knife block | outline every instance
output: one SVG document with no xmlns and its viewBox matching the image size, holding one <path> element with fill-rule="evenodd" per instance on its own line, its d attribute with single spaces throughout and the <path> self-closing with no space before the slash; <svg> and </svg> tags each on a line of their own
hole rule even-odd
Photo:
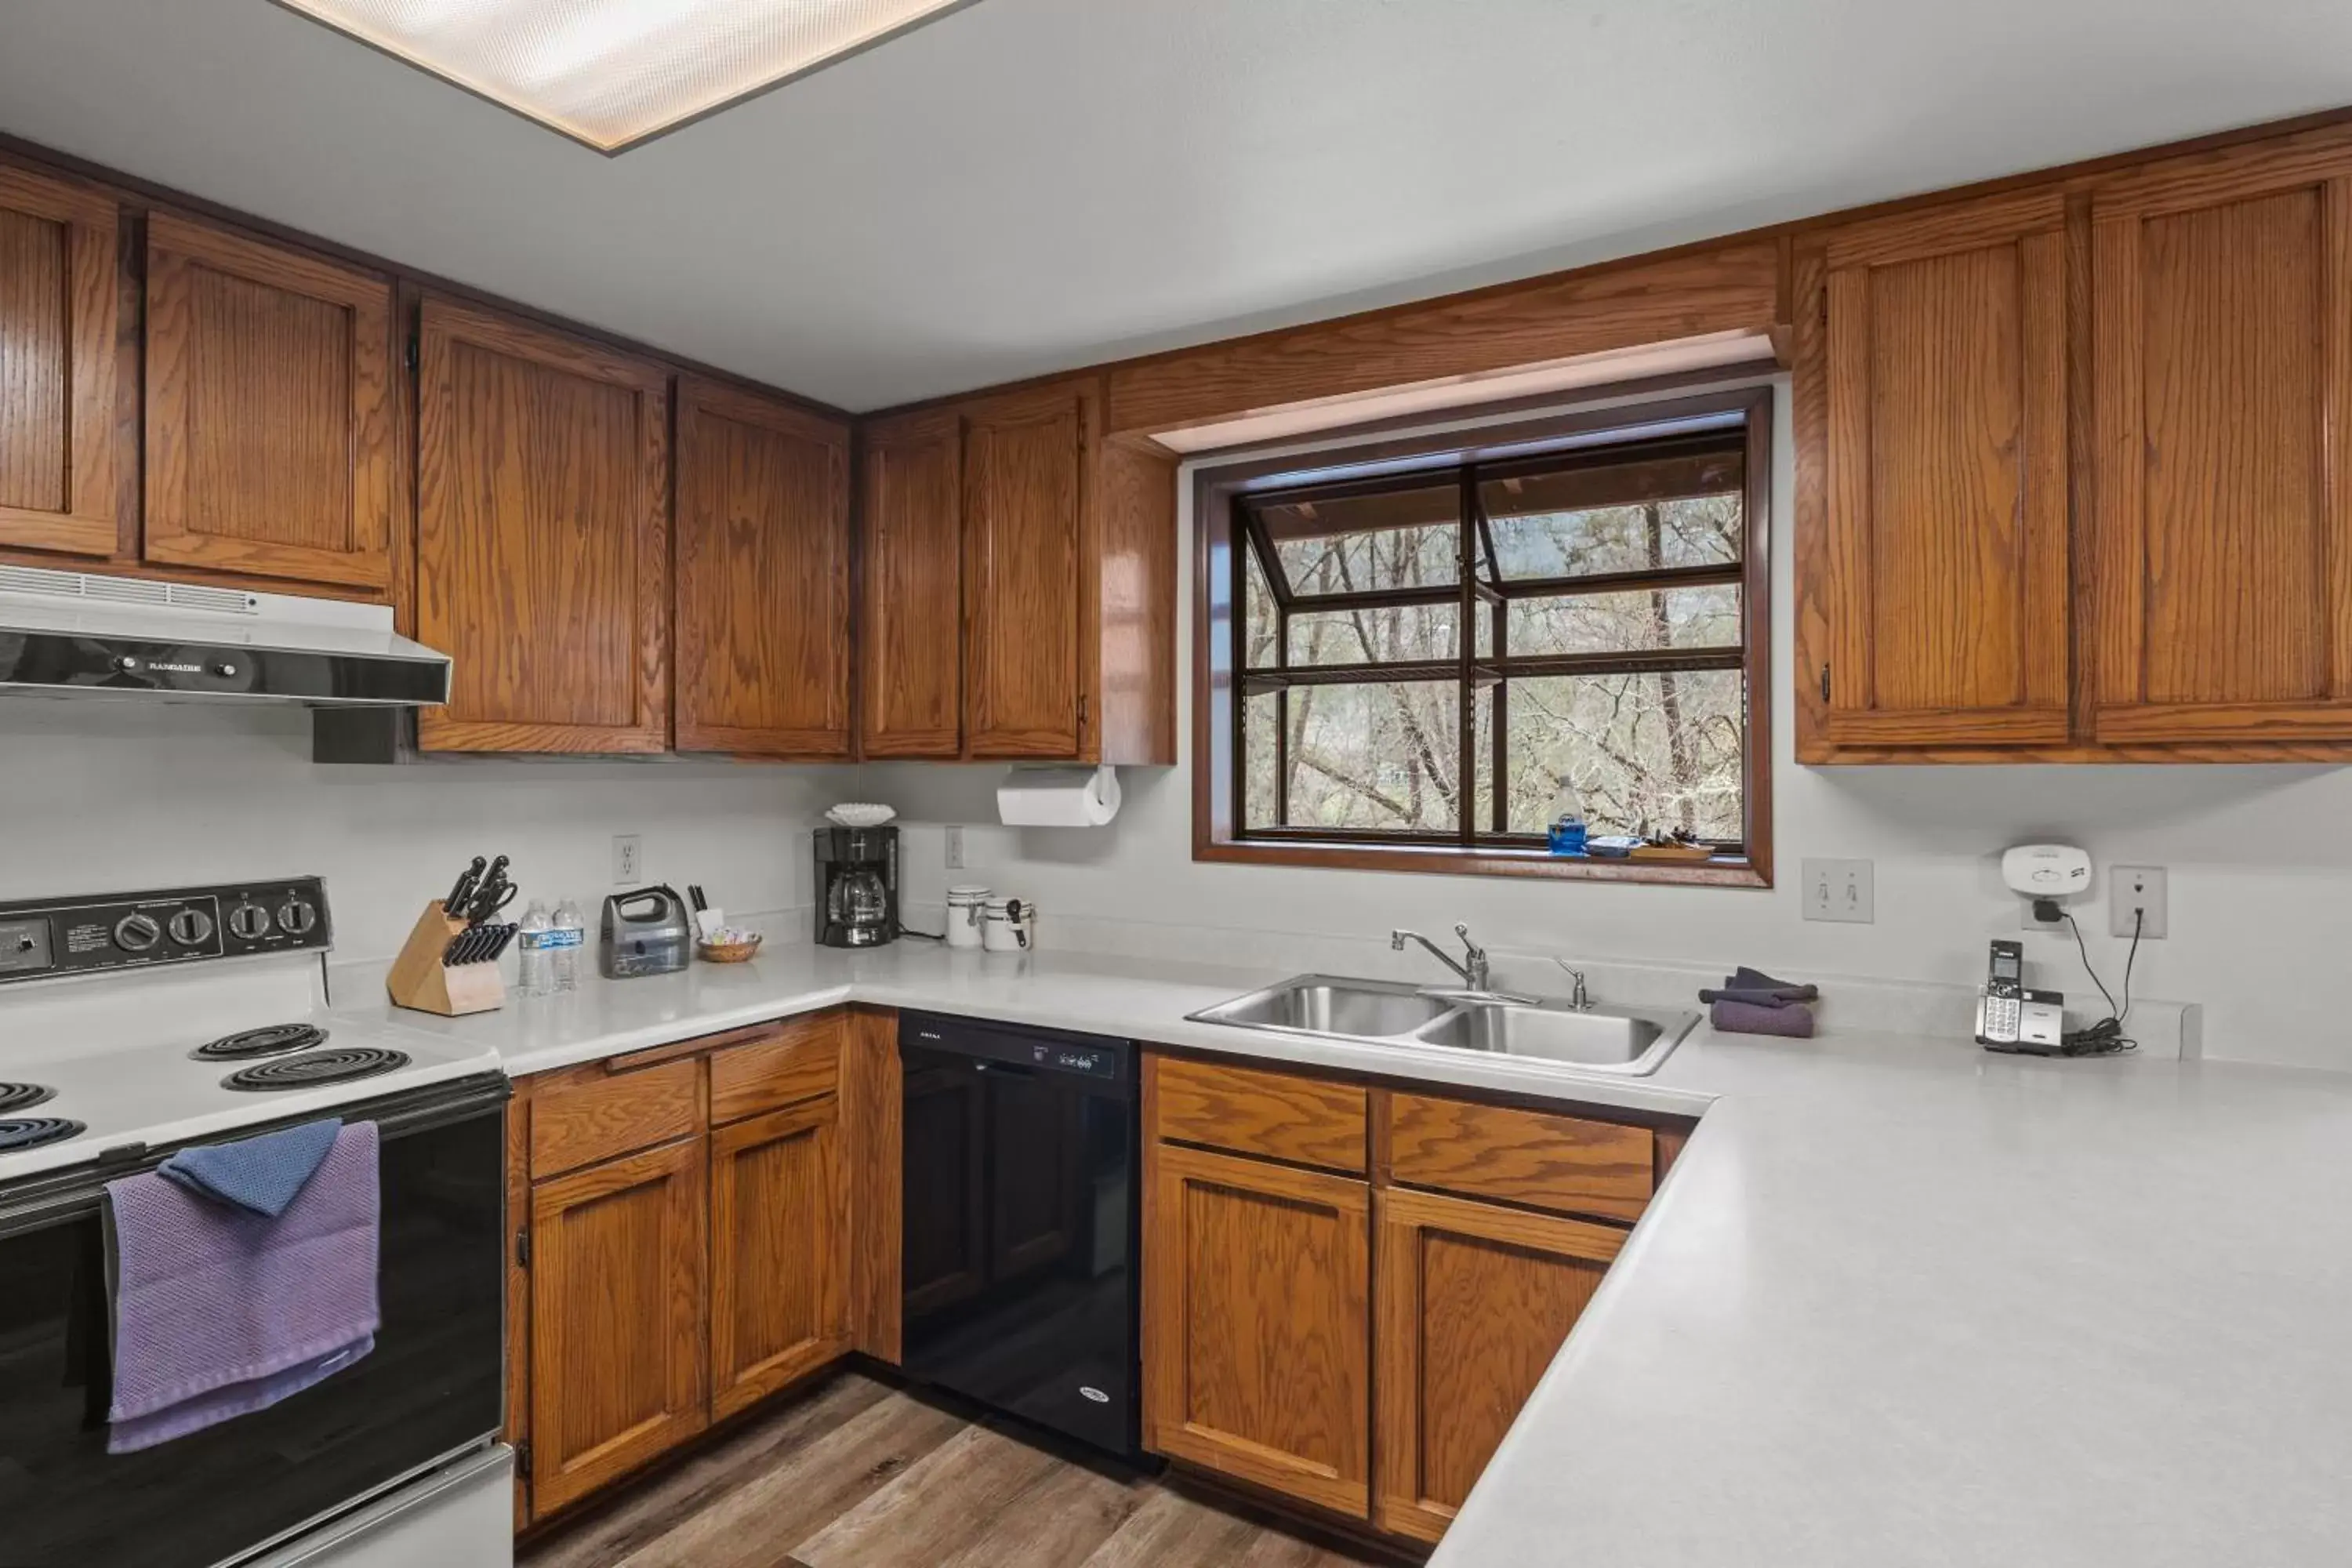
<svg viewBox="0 0 2352 1568">
<path fill-rule="evenodd" d="M 440 900 L 427 905 L 388 972 L 386 984 L 390 1000 L 398 1006 L 446 1016 L 457 1016 L 494 1010 L 504 1005 L 503 981 L 495 961 L 449 967 L 441 961 L 451 942 L 468 928 L 466 921 L 447 916 Z"/>
</svg>

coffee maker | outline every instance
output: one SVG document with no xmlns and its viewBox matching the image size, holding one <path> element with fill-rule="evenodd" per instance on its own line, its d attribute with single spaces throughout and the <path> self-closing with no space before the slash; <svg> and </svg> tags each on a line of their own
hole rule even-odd
<svg viewBox="0 0 2352 1568">
<path fill-rule="evenodd" d="M 875 947 L 893 941 L 898 932 L 898 829 L 894 826 L 869 827 L 826 826 L 814 830 L 815 941 L 821 945 L 844 948 Z"/>
</svg>

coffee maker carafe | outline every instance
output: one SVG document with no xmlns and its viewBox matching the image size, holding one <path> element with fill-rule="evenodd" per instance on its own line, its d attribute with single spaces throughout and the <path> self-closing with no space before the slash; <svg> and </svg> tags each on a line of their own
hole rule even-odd
<svg viewBox="0 0 2352 1568">
<path fill-rule="evenodd" d="M 898 829 L 894 826 L 870 827 L 827 826 L 814 830 L 815 941 L 822 945 L 845 948 L 873 947 L 892 942 L 898 931 Z"/>
</svg>

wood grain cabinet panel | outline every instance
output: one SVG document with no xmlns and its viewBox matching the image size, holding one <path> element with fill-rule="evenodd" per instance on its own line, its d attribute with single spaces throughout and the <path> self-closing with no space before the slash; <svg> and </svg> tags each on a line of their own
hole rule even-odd
<svg viewBox="0 0 2352 1568">
<path fill-rule="evenodd" d="M 1533 1206 L 1630 1221 L 1641 1217 L 1654 1188 L 1654 1140 L 1650 1130 L 1557 1113 L 1398 1092 L 1388 1097 L 1388 1174 L 1393 1181 Z"/>
<path fill-rule="evenodd" d="M 1805 574 L 1823 631 L 1799 678 L 1821 695 L 1811 714 L 1829 744 L 1873 747 L 2063 744 L 2069 734 L 2065 217 L 2063 194 L 2053 188 L 1914 213 L 1831 231 L 1824 238 L 1825 319 L 1806 378 L 1823 393 L 1800 413 L 1819 417 L 1826 506 L 1819 553 Z"/>
<path fill-rule="evenodd" d="M 765 1038 L 756 1038 L 715 1053 L 710 1059 L 710 1120 L 715 1126 L 782 1109 L 797 1102 L 833 1094 L 840 1085 L 845 1016 L 837 1012 L 791 1018 L 772 1026 Z"/>
<path fill-rule="evenodd" d="M 117 549 L 116 341 L 118 318 L 117 208 L 113 199 L 92 186 L 0 166 L 0 545 L 102 558 Z"/>
<path fill-rule="evenodd" d="M 535 1512 L 544 1517 L 702 1430 L 706 1424 L 704 1339 L 707 1140 L 693 1137 L 540 1184 L 532 1191 L 531 1495 Z"/>
<path fill-rule="evenodd" d="M 844 1182 L 839 1100 L 830 1097 L 718 1130 L 709 1138 L 711 1266 L 710 1307 L 711 1415 L 721 1420 L 846 1353 L 849 1347 L 849 1215 Z"/>
<path fill-rule="evenodd" d="M 2337 129 L 2157 163 L 2115 177 L 2093 190 L 2095 736 L 2110 742 L 2352 740 L 2352 133 Z"/>
<path fill-rule="evenodd" d="M 539 1081 L 532 1101 L 530 1126 L 530 1171 L 535 1181 L 689 1134 L 702 1126 L 698 1062 L 679 1060 L 634 1070 L 615 1071 L 607 1063 L 593 1063 Z"/>
<path fill-rule="evenodd" d="M 1360 1085 L 1155 1054 L 1148 1058 L 1147 1070 L 1153 1081 L 1151 1137 L 1189 1142 L 1360 1175 L 1368 1167 L 1367 1091 Z"/>
<path fill-rule="evenodd" d="M 1383 1189 L 1378 1195 L 1379 1478 L 1372 1521 L 1381 1530 L 1433 1542 L 1442 1535 L 1552 1360 L 1622 1246 L 1624 1233 L 1605 1226 L 1413 1192 Z"/>
<path fill-rule="evenodd" d="M 1149 1448 L 1358 1519 L 1370 1516 L 1370 1187 L 1363 1182 L 1177 1146 L 1149 1144 L 1143 1244 L 1145 1443 Z"/>
<path fill-rule="evenodd" d="M 846 426 L 777 401 L 693 378 L 682 378 L 677 395 L 677 749 L 816 760 L 845 759 L 851 752 L 849 434 Z"/>
<path fill-rule="evenodd" d="M 1086 631 L 1094 624 L 1088 526 L 1087 399 L 1076 392 L 1052 389 L 976 405 L 965 413 L 963 430 L 964 528 L 968 750 L 974 758 L 1076 758 L 1081 755 L 1087 678 Z"/>
<path fill-rule="evenodd" d="M 670 745 L 667 374 L 659 366 L 468 306 L 432 298 L 423 304 L 419 399 L 417 623 L 420 639 L 454 658 L 451 701 L 420 715 L 420 742 L 426 750 L 610 753 L 661 752 Z"/>
<path fill-rule="evenodd" d="M 394 287 L 388 279 L 225 230 L 156 213 L 148 221 L 144 557 L 150 561 L 390 593 L 398 506 L 392 377 Z"/>
<path fill-rule="evenodd" d="M 859 526 L 863 576 L 858 634 L 860 690 L 859 740 L 863 755 L 877 758 L 954 758 L 962 744 L 962 484 L 961 425 L 952 410 L 878 422 L 861 432 Z"/>
</svg>

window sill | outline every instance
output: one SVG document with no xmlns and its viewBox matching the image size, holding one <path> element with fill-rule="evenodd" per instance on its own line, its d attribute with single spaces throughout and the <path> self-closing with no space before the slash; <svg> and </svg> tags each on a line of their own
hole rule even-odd
<svg viewBox="0 0 2352 1568">
<path fill-rule="evenodd" d="M 1743 858 L 1721 857 L 1704 862 L 1643 861 L 1556 857 L 1539 849 L 1489 847 L 1467 850 L 1454 847 L 1375 843 L 1304 843 L 1286 841 L 1227 840 L 1195 842 L 1193 858 L 1197 861 L 1351 870 L 1538 878 L 1568 880 L 1767 889 L 1772 885 L 1769 869 Z"/>
</svg>

